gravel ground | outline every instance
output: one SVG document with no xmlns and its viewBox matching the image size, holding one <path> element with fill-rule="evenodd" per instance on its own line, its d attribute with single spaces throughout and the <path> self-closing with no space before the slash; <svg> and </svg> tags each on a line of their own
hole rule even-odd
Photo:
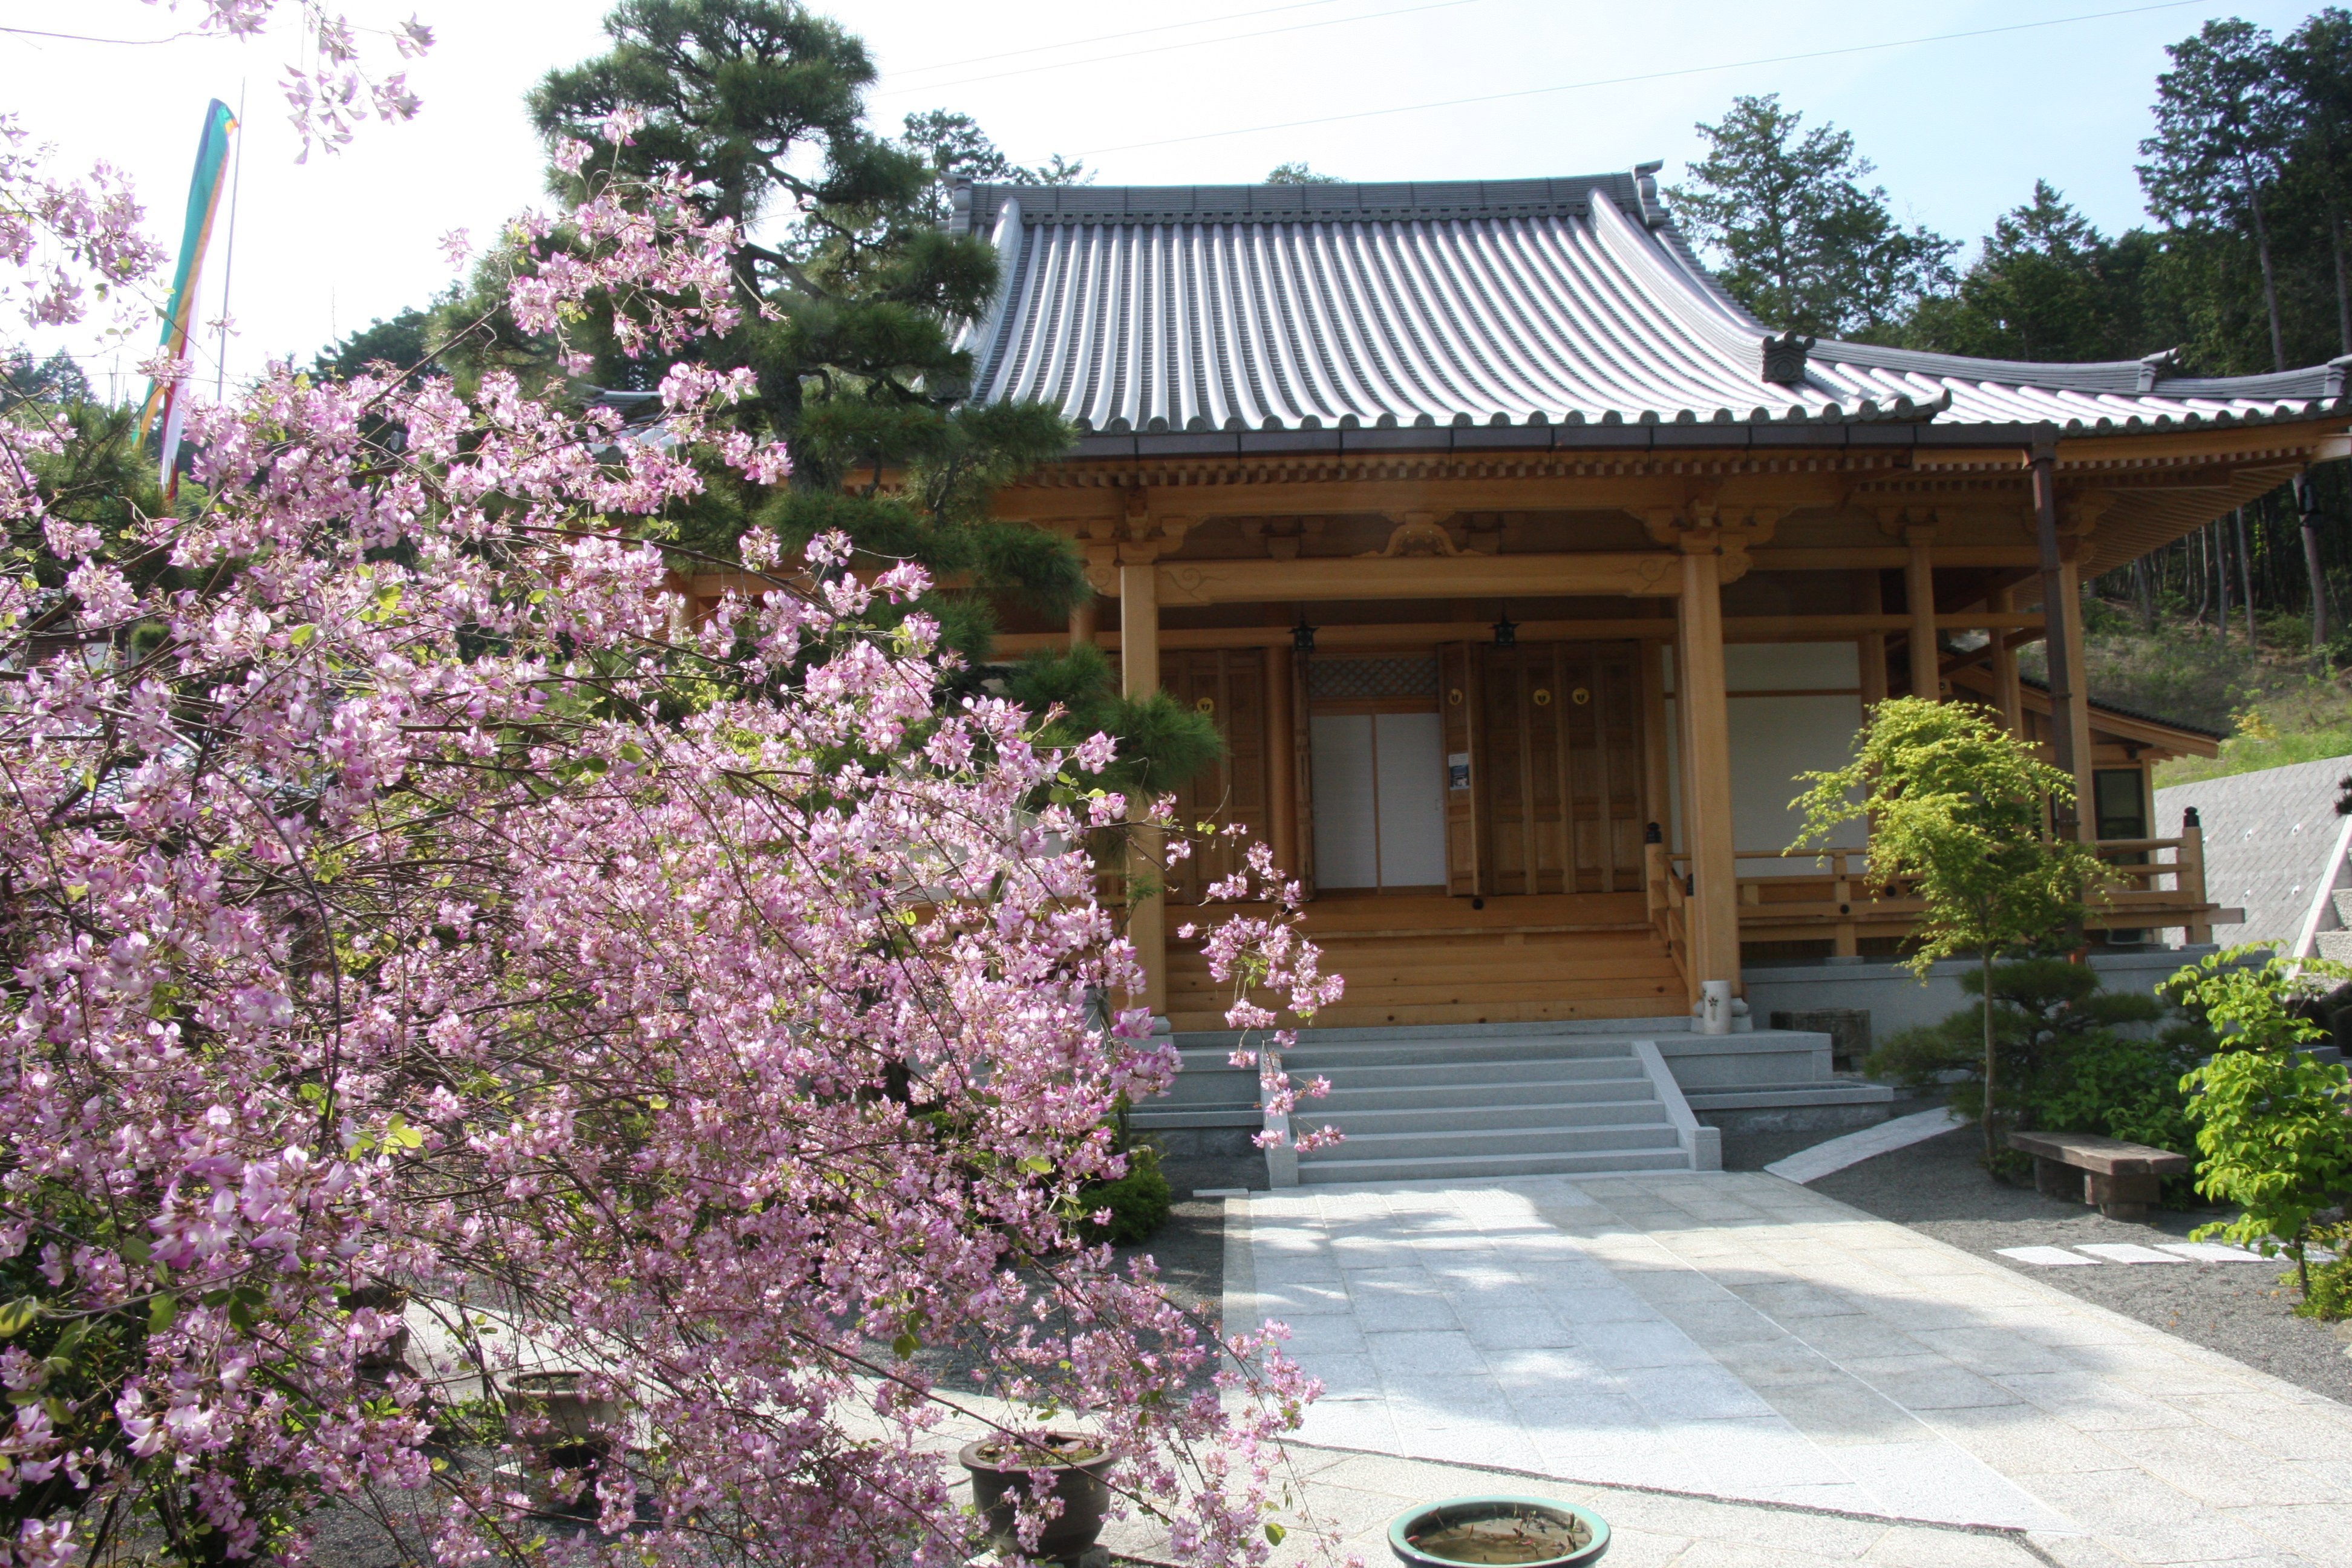
<svg viewBox="0 0 2352 1568">
<path fill-rule="evenodd" d="M 1892 1220 L 2324 1395 L 2352 1402 L 2352 1325 L 2324 1323 L 2293 1315 L 2294 1290 L 2277 1283 L 2285 1264 L 2233 1263 L 2038 1267 L 1997 1256 L 1996 1248 L 2038 1245 L 2074 1247 L 2084 1243 L 2175 1241 L 2200 1224 L 2227 1217 L 2224 1210 L 2157 1211 L 2147 1224 L 2107 1219 L 2093 1208 L 1996 1181 L 1979 1166 L 1980 1133 L 1968 1127 L 1865 1162 L 1811 1183 L 1811 1188 L 1883 1218 Z"/>
</svg>

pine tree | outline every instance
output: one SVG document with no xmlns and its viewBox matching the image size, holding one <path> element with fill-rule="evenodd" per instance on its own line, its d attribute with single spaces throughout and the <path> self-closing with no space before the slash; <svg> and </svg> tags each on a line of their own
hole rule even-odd
<svg viewBox="0 0 2352 1568">
<path fill-rule="evenodd" d="M 862 41 L 791 0 L 624 0 L 605 21 L 613 47 L 581 65 L 550 73 L 530 97 L 534 122 L 550 142 L 587 141 L 615 112 L 644 119 L 614 162 L 630 175 L 686 177 L 707 212 L 743 226 L 736 278 L 746 322 L 726 340 L 694 351 L 706 363 L 752 371 L 759 394 L 740 416 L 754 435 L 788 441 L 796 465 L 789 486 L 770 493 L 742 483 L 720 484 L 679 527 L 676 546 L 701 559 L 726 558 L 747 523 L 775 527 L 789 543 L 839 528 L 872 559 L 917 559 L 954 587 L 932 603 L 960 649 L 984 654 L 997 595 L 1012 595 L 1058 616 L 1087 595 L 1077 554 L 1058 536 L 991 516 L 990 497 L 1002 483 L 1067 449 L 1074 433 L 1053 409 L 1035 404 L 964 404 L 974 368 L 957 331 L 982 314 L 998 283 L 995 254 L 985 239 L 944 231 L 943 176 L 1012 171 L 966 117 L 915 116 L 904 139 L 884 139 L 866 126 L 864 101 L 877 70 Z M 667 367 L 608 354 L 592 372 L 604 385 L 652 385 Z M 558 192 L 578 197 L 591 178 L 557 173 Z M 1058 159 L 1042 177 L 1076 178 Z"/>
<path fill-rule="evenodd" d="M 2207 22 L 2198 36 L 2167 48 L 2175 68 L 2158 78 L 2157 134 L 2142 142 L 2140 151 L 2151 161 L 2137 167 L 2151 212 L 2165 221 L 2244 223 L 2251 233 L 2258 259 L 2273 369 L 2287 368 L 2267 202 L 2282 173 L 2291 122 L 2278 51 L 2270 33 L 2240 18 Z"/>
<path fill-rule="evenodd" d="M 1894 218 L 1884 186 L 1864 184 L 1875 167 L 1856 153 L 1852 134 L 1826 123 L 1806 132 L 1802 114 L 1781 108 L 1777 94 L 1738 98 L 1722 121 L 1696 127 L 1709 145 L 1708 155 L 1688 166 L 1689 183 L 1668 189 L 1678 215 L 1718 263 L 1722 284 L 1754 314 L 1773 326 L 1810 333 L 1869 341 L 1890 340 L 1920 300 L 1950 284 L 1949 258 L 1958 246 L 1922 226 L 1904 226 Z"/>
</svg>

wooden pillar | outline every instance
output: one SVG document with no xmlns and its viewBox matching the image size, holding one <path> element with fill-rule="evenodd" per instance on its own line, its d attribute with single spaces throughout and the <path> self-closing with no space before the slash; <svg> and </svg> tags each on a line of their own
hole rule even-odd
<svg viewBox="0 0 2352 1568">
<path fill-rule="evenodd" d="M 2009 642 L 2010 631 L 1997 628 L 1990 632 L 1990 670 L 1993 687 L 1993 705 L 1999 712 L 2003 728 L 2012 735 L 2021 737 L 2024 732 L 2019 675 L 2015 651 Z M 2015 590 L 2004 587 L 1990 596 L 1989 606 L 1997 616 L 2011 613 L 2015 609 Z"/>
<path fill-rule="evenodd" d="M 1143 1002 L 1155 1016 L 1164 1016 L 1167 1003 L 1165 919 L 1163 837 L 1158 826 L 1132 826 L 1128 868 L 1131 887 L 1143 884 L 1156 889 L 1146 898 L 1131 898 L 1128 934 L 1148 975 Z M 1160 625 L 1154 552 L 1144 552 L 1141 561 L 1120 563 L 1121 689 L 1130 699 L 1146 697 L 1160 689 Z M 1150 803 L 1139 800 L 1132 804 L 1132 814 L 1140 815 Z"/>
<path fill-rule="evenodd" d="M 1072 647 L 1096 642 L 1098 622 L 1098 608 L 1100 602 L 1099 596 L 1089 596 L 1086 601 L 1072 610 L 1069 618 L 1069 638 Z"/>
<path fill-rule="evenodd" d="M 1294 649 L 1285 644 L 1268 648 L 1265 664 L 1266 689 L 1263 710 L 1265 716 L 1268 781 L 1267 808 L 1269 819 L 1265 836 L 1277 867 L 1288 877 L 1296 878 L 1300 868 L 1295 856 L 1297 826 L 1294 698 Z"/>
<path fill-rule="evenodd" d="M 2071 772 L 2075 781 L 2077 832 L 2082 842 L 2095 841 L 2097 815 L 2094 774 L 2095 759 L 2089 721 L 2084 647 L 2079 622 L 2079 567 L 2069 560 L 2062 563 L 2060 591 L 2067 607 L 2064 654 L 2067 685 L 2073 696 L 2067 713 L 2070 740 Z"/>
<path fill-rule="evenodd" d="M 1888 695 L 1886 640 L 1883 631 L 1864 634 L 1859 640 L 1861 700 L 1866 710 L 1885 700 Z M 1879 571 L 1873 569 L 1858 574 L 1856 611 L 1874 616 L 1885 613 L 1883 584 Z"/>
<path fill-rule="evenodd" d="M 2074 564 L 2064 561 L 2058 535 L 2058 510 L 2055 486 L 2055 439 L 2036 444 L 2029 458 L 2041 575 L 2052 739 L 2057 767 L 2077 780 L 2077 801 L 2070 816 L 2061 816 L 2061 829 L 2070 827 L 2076 838 L 2088 841 L 2095 833 L 2094 804 L 2085 787 L 2089 778 L 2088 723 L 2079 680 L 2082 665 L 2080 643 L 2078 581 Z"/>
<path fill-rule="evenodd" d="M 1936 624 L 1936 607 L 1931 550 L 1934 528 L 1914 524 L 1904 531 L 1908 552 L 1906 568 L 1906 611 L 1911 624 L 1906 637 L 1912 696 L 1933 701 L 1941 700 L 1941 680 Z"/>
<path fill-rule="evenodd" d="M 1733 837 L 1727 690 L 1720 598 L 1719 557 L 1709 549 L 1683 554 L 1678 629 L 1676 701 L 1687 790 L 1684 802 L 1684 826 L 1694 883 L 1691 903 L 1691 979 L 1694 984 L 1716 980 L 1729 981 L 1736 995 L 1740 990 L 1736 845 Z"/>
<path fill-rule="evenodd" d="M 1647 822 L 1657 824 L 1667 839 L 1671 839 L 1672 797 L 1668 768 L 1668 739 L 1666 731 L 1664 666 L 1667 649 L 1662 642 L 1643 645 L 1638 657 L 1641 673 L 1644 754 L 1644 805 Z"/>
</svg>

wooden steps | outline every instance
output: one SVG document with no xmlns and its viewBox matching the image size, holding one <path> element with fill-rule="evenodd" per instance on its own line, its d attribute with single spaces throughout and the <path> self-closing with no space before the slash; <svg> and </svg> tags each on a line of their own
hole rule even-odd
<svg viewBox="0 0 2352 1568">
<path fill-rule="evenodd" d="M 1477 910 L 1469 900 L 1435 897 L 1330 897 L 1307 906 L 1307 934 L 1324 949 L 1324 968 L 1348 981 L 1343 1001 L 1316 1017 L 1320 1026 L 1496 1023 L 1680 1016 L 1688 1006 L 1684 982 L 1634 893 L 1489 899 Z M 1168 1012 L 1177 1030 L 1220 1028 L 1229 996 L 1210 979 L 1197 942 L 1171 942 L 1168 958 Z M 1224 912 L 1213 907 L 1185 912 L 1206 924 Z"/>
</svg>

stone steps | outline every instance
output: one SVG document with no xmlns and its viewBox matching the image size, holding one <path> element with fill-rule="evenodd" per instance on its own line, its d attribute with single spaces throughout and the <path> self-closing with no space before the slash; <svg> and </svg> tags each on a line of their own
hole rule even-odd
<svg viewBox="0 0 2352 1568">
<path fill-rule="evenodd" d="M 1310 1044 L 1288 1054 L 1285 1063 L 1295 1079 L 1328 1079 L 1328 1095 L 1302 1102 L 1294 1117 L 1300 1131 L 1336 1124 L 1343 1142 L 1298 1156 L 1298 1181 L 1312 1184 L 1694 1168 L 1692 1120 L 1672 1079 L 1651 1068 L 1633 1038 L 1575 1036 L 1464 1037 L 1458 1031 L 1384 1030 L 1377 1037 Z"/>
</svg>

